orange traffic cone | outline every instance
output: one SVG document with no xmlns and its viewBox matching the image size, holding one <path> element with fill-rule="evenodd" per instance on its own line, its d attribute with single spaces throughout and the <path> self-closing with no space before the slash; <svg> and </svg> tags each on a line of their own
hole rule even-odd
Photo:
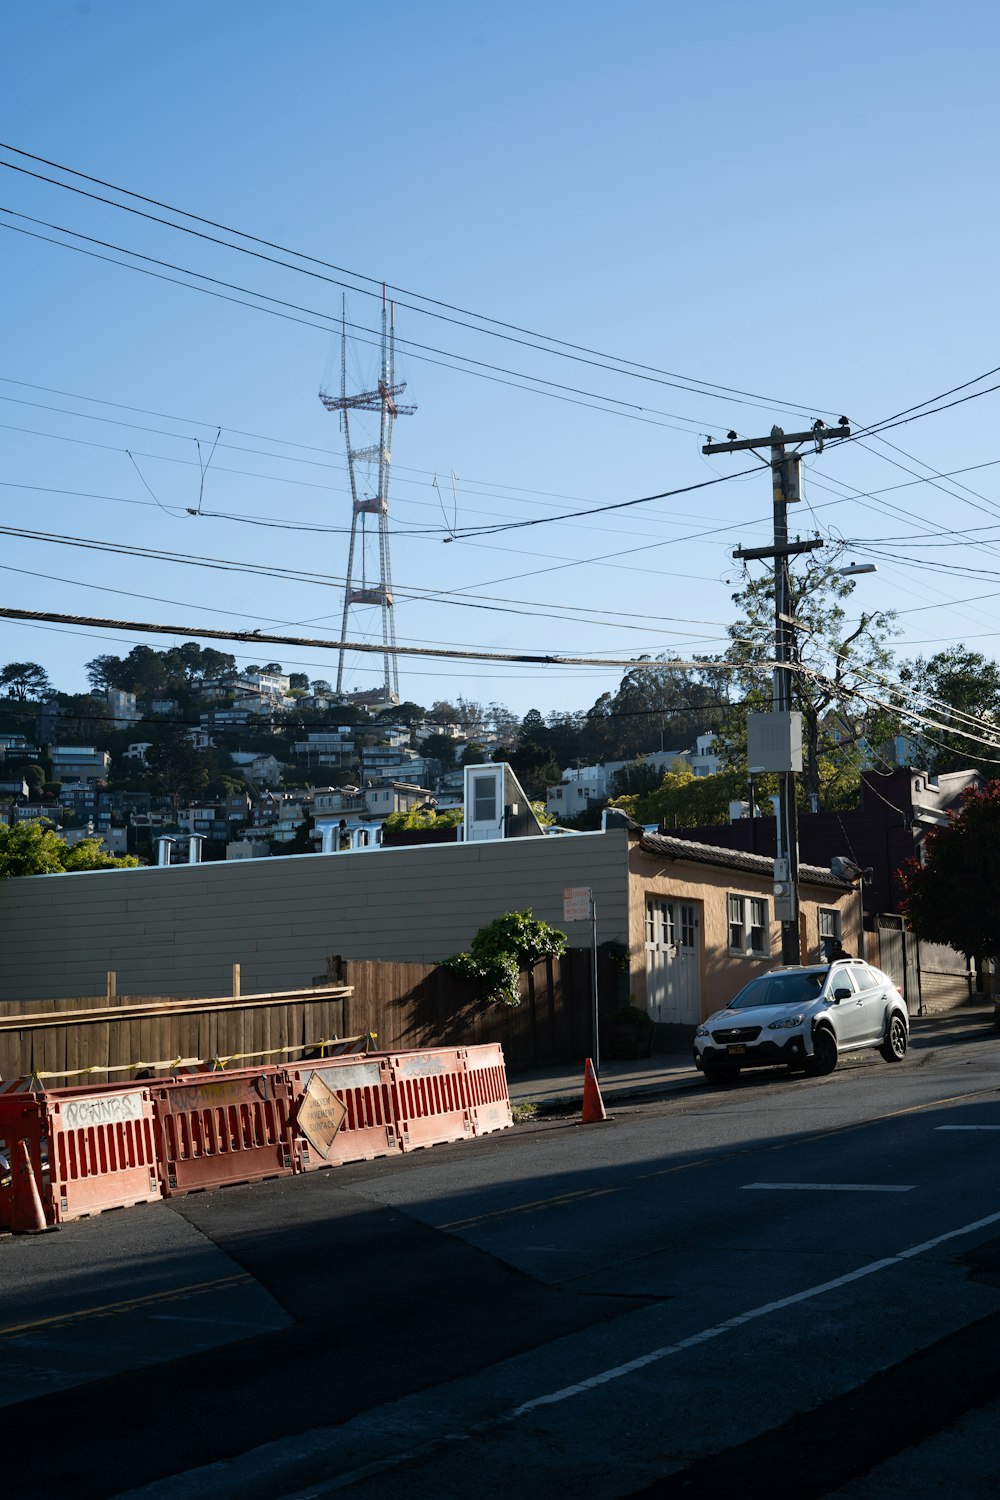
<svg viewBox="0 0 1000 1500">
<path fill-rule="evenodd" d="M 582 1116 L 582 1123 L 594 1123 L 608 1120 L 592 1060 L 587 1057 L 585 1068 Z"/>
<path fill-rule="evenodd" d="M 13 1168 L 11 1226 L 12 1232 L 29 1233 L 46 1231 L 47 1225 L 38 1186 L 32 1166 L 26 1140 L 19 1140 L 16 1146 L 15 1158 L 11 1164 Z"/>
</svg>

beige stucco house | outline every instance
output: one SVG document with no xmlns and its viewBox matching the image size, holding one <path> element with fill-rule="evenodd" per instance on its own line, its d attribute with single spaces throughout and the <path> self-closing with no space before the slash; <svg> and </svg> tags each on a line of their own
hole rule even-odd
<svg viewBox="0 0 1000 1500">
<path fill-rule="evenodd" d="M 634 830 L 629 835 L 628 870 L 631 983 L 638 1003 L 662 1024 L 693 1024 L 722 1006 L 754 975 L 781 963 L 781 926 L 774 916 L 774 862 L 769 858 Z M 826 951 L 824 939 L 839 941 L 853 956 L 862 956 L 861 907 L 858 891 L 826 870 L 807 864 L 799 868 L 801 962 L 822 962 Z"/>
</svg>

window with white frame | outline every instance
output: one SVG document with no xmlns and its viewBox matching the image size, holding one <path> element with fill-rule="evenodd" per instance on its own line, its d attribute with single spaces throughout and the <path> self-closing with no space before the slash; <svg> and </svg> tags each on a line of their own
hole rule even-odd
<svg viewBox="0 0 1000 1500">
<path fill-rule="evenodd" d="M 495 822 L 498 817 L 497 786 L 497 776 L 491 775 L 473 776 L 473 818 L 475 822 Z"/>
<path fill-rule="evenodd" d="M 768 909 L 768 902 L 763 898 L 729 894 L 727 900 L 730 953 L 756 957 L 768 957 L 770 953 Z"/>
<path fill-rule="evenodd" d="M 841 914 L 839 910 L 818 908 L 817 914 L 818 922 L 819 952 L 822 958 L 828 958 L 833 951 L 841 947 Z"/>
</svg>

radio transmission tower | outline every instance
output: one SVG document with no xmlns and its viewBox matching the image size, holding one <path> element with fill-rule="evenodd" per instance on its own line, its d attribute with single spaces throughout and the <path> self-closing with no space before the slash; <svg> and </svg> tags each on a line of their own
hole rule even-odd
<svg viewBox="0 0 1000 1500">
<path fill-rule="evenodd" d="M 347 395 L 346 301 L 342 313 L 341 377 L 339 397 L 320 388 L 320 400 L 327 410 L 338 413 L 345 439 L 352 504 L 352 518 L 341 635 L 341 641 L 348 639 L 350 610 L 358 606 L 380 609 L 384 658 L 384 690 L 387 701 L 399 702 L 398 672 L 388 524 L 392 437 L 395 417 L 414 413 L 417 407 L 397 402 L 406 385 L 395 381 L 394 310 L 383 289 L 379 378 L 376 389 Z M 378 441 L 364 448 L 352 448 L 350 421 L 351 412 L 379 414 Z M 342 696 L 346 652 L 342 645 L 339 653 L 336 692 Z"/>
</svg>

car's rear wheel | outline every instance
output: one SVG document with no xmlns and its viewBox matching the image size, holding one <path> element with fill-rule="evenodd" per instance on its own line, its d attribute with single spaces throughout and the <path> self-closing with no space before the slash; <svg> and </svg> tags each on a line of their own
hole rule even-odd
<svg viewBox="0 0 1000 1500">
<path fill-rule="evenodd" d="M 732 1083 L 738 1078 L 740 1070 L 738 1066 L 727 1066 L 717 1067 L 713 1066 L 703 1068 L 703 1075 L 706 1082 L 713 1085 L 722 1085 Z"/>
<path fill-rule="evenodd" d="M 895 1062 L 900 1061 L 905 1057 L 908 1043 L 907 1029 L 900 1015 L 893 1015 L 890 1019 L 886 1037 L 880 1050 L 883 1058 L 888 1062 Z"/>
<path fill-rule="evenodd" d="M 807 1063 L 806 1071 L 812 1076 L 824 1076 L 833 1072 L 838 1064 L 839 1052 L 836 1038 L 828 1026 L 819 1026 L 813 1035 L 813 1056 Z"/>
</svg>

